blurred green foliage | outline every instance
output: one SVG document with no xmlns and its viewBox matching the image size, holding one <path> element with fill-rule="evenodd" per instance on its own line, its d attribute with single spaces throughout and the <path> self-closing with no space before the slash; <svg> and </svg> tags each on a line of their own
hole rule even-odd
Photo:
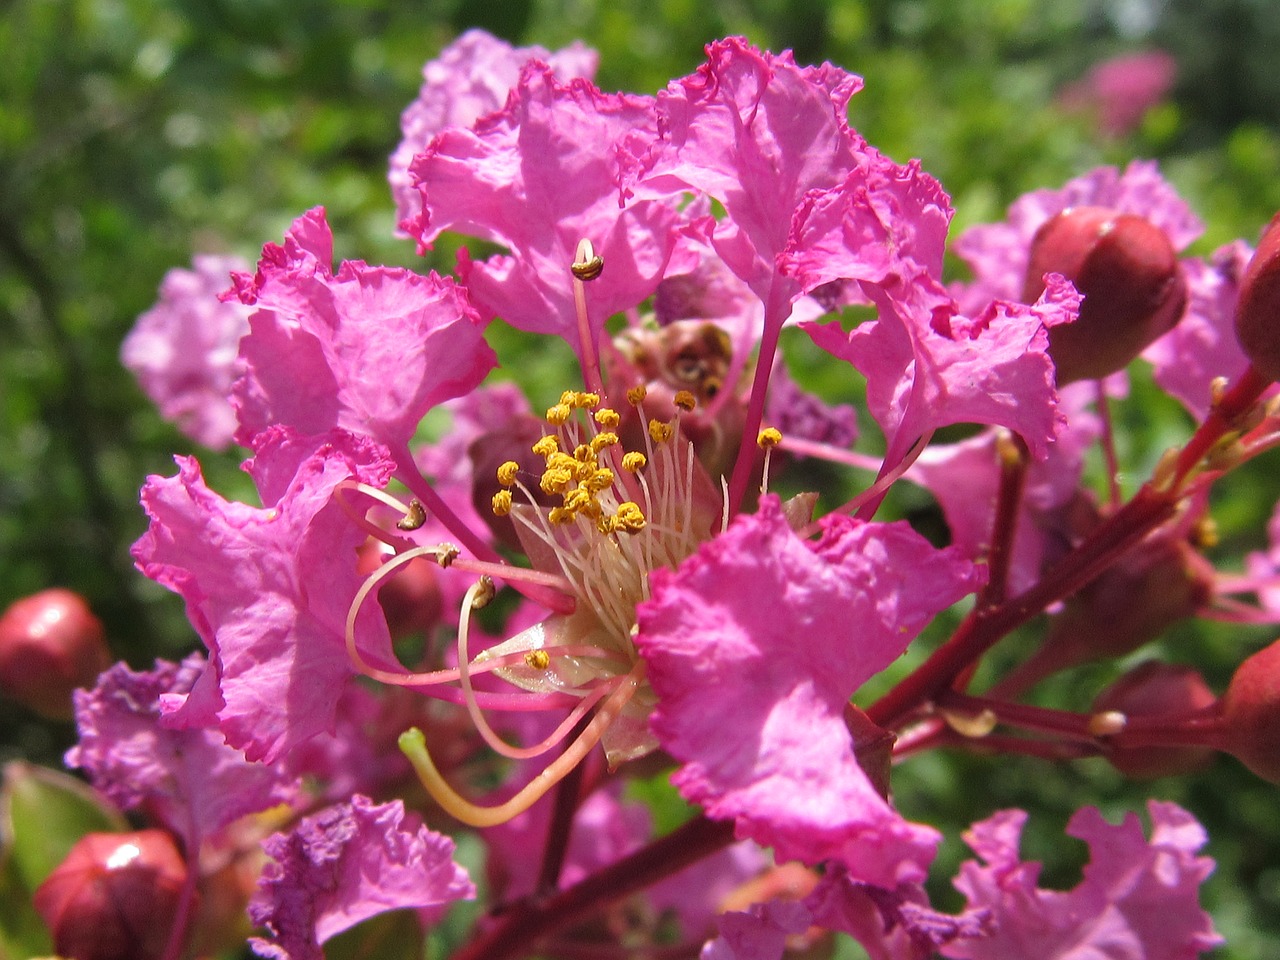
<svg viewBox="0 0 1280 960">
<path fill-rule="evenodd" d="M 958 227 L 1001 217 L 1006 204 L 1028 188 L 1055 186 L 1097 164 L 1153 155 L 1209 225 L 1198 254 L 1241 235 L 1250 241 L 1280 203 L 1280 77 L 1273 68 L 1280 27 L 1269 0 L 1065 1 L 1050 5 L 1024 0 L 738 0 L 709 5 L 689 0 L 432 0 L 396 3 L 344 0 L 10 0 L 0 21 L 0 443 L 0 606 L 45 586 L 64 585 L 84 593 L 106 623 L 114 652 L 137 666 L 190 649 L 195 641 L 177 600 L 134 573 L 127 549 L 145 526 L 135 495 L 146 473 L 172 473 L 170 455 L 192 445 L 157 417 L 117 359 L 119 344 L 138 314 L 151 305 L 162 274 L 202 251 L 235 251 L 251 259 L 305 208 L 325 204 L 341 256 L 422 267 L 410 243 L 392 237 L 394 214 L 385 182 L 386 158 L 399 140 L 398 113 L 417 95 L 421 65 L 462 29 L 480 25 L 515 42 L 557 47 L 580 37 L 601 52 L 600 86 L 649 93 L 699 65 L 703 43 L 736 32 L 772 49 L 793 48 L 801 63 L 830 59 L 866 77 L 851 119 L 870 141 L 899 160 L 919 156 L 955 197 Z M 1226 760 L 1193 780 L 1130 786 L 1100 763 L 1047 768 L 1042 762 L 937 755 L 912 762 L 895 781 L 904 813 L 933 821 L 953 838 L 973 819 L 1010 804 L 1030 806 L 1029 850 L 1051 862 L 1048 878 L 1069 884 L 1073 855 L 1060 841 L 1062 824 L 1080 803 L 1098 802 L 1109 812 L 1137 806 L 1148 792 L 1186 804 L 1207 823 L 1220 870 L 1205 899 L 1231 943 L 1221 957 L 1261 957 L 1280 936 L 1280 836 L 1275 793 Z M 1125 140 L 1103 139 L 1089 117 L 1056 107 L 1055 93 L 1107 55 L 1152 46 L 1171 50 L 1181 68 L 1175 95 Z M 1222 509 L 1222 567 L 1238 570 L 1242 551 L 1258 547 L 1274 491 L 1273 470 L 1245 474 Z M 1188 429 L 1178 410 L 1158 405 L 1139 378 L 1134 400 L 1120 415 L 1142 463 Z M 1167 640 L 1166 649 L 1205 664 L 1218 682 L 1264 635 L 1189 627 Z M 0 704 L 3 753 L 56 764 L 73 731 L 43 724 L 9 704 Z M 244 496 L 234 455 L 200 454 L 213 487 Z M 1047 695 L 1091 698 L 1098 676 L 1070 676 Z M 850 396 L 841 379 L 802 371 L 810 387 L 835 398 Z M 964 852 L 952 841 L 936 871 L 942 877 Z M 790 341 L 795 358 L 813 349 Z"/>
</svg>

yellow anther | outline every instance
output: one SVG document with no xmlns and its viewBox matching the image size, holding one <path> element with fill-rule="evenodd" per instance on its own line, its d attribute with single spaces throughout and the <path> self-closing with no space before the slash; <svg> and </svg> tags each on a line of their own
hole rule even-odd
<svg viewBox="0 0 1280 960">
<path fill-rule="evenodd" d="M 506 461 L 500 465 L 497 471 L 497 478 L 501 486 L 505 488 L 513 486 L 516 481 L 520 468 L 519 464 L 514 461 Z"/>
<path fill-rule="evenodd" d="M 615 532 L 616 526 L 613 517 L 602 515 L 596 518 L 596 528 L 601 534 L 608 535 Z"/>
<path fill-rule="evenodd" d="M 562 393 L 558 402 L 561 405 L 569 406 L 571 407 L 576 405 L 576 399 L 578 396 L 578 391 L 566 390 L 562 392 Z"/>
<path fill-rule="evenodd" d="M 394 525 L 401 531 L 410 531 L 415 530 L 423 526 L 426 520 L 426 513 L 423 504 L 416 498 L 412 498 L 409 503 L 406 515 Z"/>
<path fill-rule="evenodd" d="M 576 395 L 573 405 L 580 409 L 593 409 L 599 406 L 601 399 L 598 394 L 590 392 L 579 392 Z"/>
<path fill-rule="evenodd" d="M 610 432 L 603 432 L 598 434 L 591 440 L 590 447 L 593 452 L 597 454 L 607 447 L 618 443 L 619 439 L 616 433 Z"/>
<path fill-rule="evenodd" d="M 601 256 L 597 255 L 584 262 L 573 262 L 570 268 L 574 277 L 583 282 L 588 282 L 599 277 L 603 270 L 604 261 Z"/>
<path fill-rule="evenodd" d="M 532 446 L 532 450 L 535 454 L 548 458 L 559 451 L 559 442 L 557 437 L 553 435 L 544 435 Z"/>
<path fill-rule="evenodd" d="M 625 453 L 622 459 L 622 467 L 629 472 L 634 473 L 644 468 L 647 464 L 647 458 L 643 453 L 636 451 Z"/>
<path fill-rule="evenodd" d="M 770 449 L 776 447 L 781 443 L 783 438 L 782 434 L 778 429 L 771 427 L 766 427 L 759 432 L 757 440 L 758 446 L 764 449 Z"/>
<path fill-rule="evenodd" d="M 595 421 L 601 426 L 607 429 L 616 429 L 620 423 L 620 416 L 617 411 L 610 408 L 601 408 L 595 412 L 594 417 Z"/>
<path fill-rule="evenodd" d="M 547 493 L 559 493 L 564 491 L 574 479 L 568 470 L 557 468 L 549 468 L 543 473 L 540 484 L 541 489 Z"/>
<path fill-rule="evenodd" d="M 583 481 L 585 488 L 589 490 L 593 493 L 599 493 L 607 489 L 613 485 L 614 481 L 614 474 L 609 468 L 600 468 L 593 473 L 592 476 Z"/>
<path fill-rule="evenodd" d="M 589 445 L 585 444 L 578 444 L 573 451 L 573 458 L 579 463 L 595 463 L 595 453 Z"/>
<path fill-rule="evenodd" d="M 572 513 L 586 511 L 592 499 L 592 492 L 588 489 L 580 487 L 564 493 L 563 508 Z"/>
<path fill-rule="evenodd" d="M 513 501 L 511 490 L 504 489 L 496 492 L 492 498 L 492 510 L 495 515 L 501 517 L 506 516 L 511 512 Z"/>
<path fill-rule="evenodd" d="M 654 419 L 649 421 L 648 430 L 651 439 L 656 443 L 663 443 L 669 441 L 674 434 L 674 427 L 669 423 Z"/>
<path fill-rule="evenodd" d="M 561 403 L 548 408 L 545 419 L 551 424 L 555 426 L 560 426 L 567 422 L 571 415 L 572 411 L 571 406 Z"/>
<path fill-rule="evenodd" d="M 556 451 L 548 456 L 546 462 L 547 467 L 551 469 L 562 469 L 571 472 L 579 465 L 579 461 L 575 457 L 570 454 L 559 451 Z"/>
<path fill-rule="evenodd" d="M 643 384 L 631 388 L 627 390 L 626 395 L 628 402 L 633 406 L 638 406 L 645 398 L 647 394 L 647 389 Z"/>
<path fill-rule="evenodd" d="M 639 505 L 631 501 L 627 501 L 620 504 L 612 520 L 614 529 L 634 533 L 640 531 L 645 525 L 645 517 Z"/>
<path fill-rule="evenodd" d="M 496 594 L 496 589 L 492 579 L 486 575 L 482 575 L 473 589 L 470 605 L 473 610 L 478 610 L 488 605 Z"/>
<path fill-rule="evenodd" d="M 524 659 L 525 665 L 535 670 L 543 671 L 549 668 L 551 657 L 544 649 L 530 650 L 525 654 Z"/>
<path fill-rule="evenodd" d="M 674 405 L 678 408 L 686 412 L 692 411 L 696 406 L 696 399 L 693 393 L 687 390 L 679 390 L 675 395 L 673 399 Z"/>
<path fill-rule="evenodd" d="M 553 507 L 548 514 L 548 520 L 553 524 L 563 524 L 572 521 L 574 515 L 572 511 L 567 510 L 562 507 Z"/>
</svg>

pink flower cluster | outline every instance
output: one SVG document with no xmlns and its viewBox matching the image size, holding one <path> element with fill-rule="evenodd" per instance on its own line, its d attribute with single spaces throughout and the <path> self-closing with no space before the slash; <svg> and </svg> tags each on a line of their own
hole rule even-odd
<svg viewBox="0 0 1280 960">
<path fill-rule="evenodd" d="M 807 68 L 734 38 L 709 45 L 705 64 L 652 97 L 600 92 L 588 51 L 516 50 L 473 30 L 430 63 L 391 169 L 403 229 L 425 248 L 448 230 L 503 248 L 482 260 L 462 252 L 454 278 L 334 260 L 324 210 L 307 211 L 222 298 L 195 298 L 210 313 L 236 303 L 249 314 L 229 389 L 211 348 L 200 388 L 215 412 L 228 400 L 262 506 L 228 501 L 208 488 L 193 457 L 142 489 L 150 526 L 132 550 L 141 571 L 181 596 L 208 655 L 139 675 L 117 666 L 77 702 L 82 741 L 68 758 L 123 807 L 142 810 L 179 836 L 191 864 L 254 845 L 276 823 L 251 907 L 261 956 L 312 960 L 328 938 L 381 911 L 409 907 L 428 924 L 475 889 L 447 840 L 397 800 L 431 794 L 423 819 L 480 826 L 495 909 L 460 956 L 497 958 L 524 951 L 676 944 L 709 958 L 767 958 L 838 932 L 856 938 L 873 958 L 1193 958 L 1219 941 L 1197 895 L 1213 863 L 1197 854 L 1206 837 L 1187 811 L 1153 801 L 1149 839 L 1133 816 L 1113 827 L 1085 808 L 1067 830 L 1090 846 L 1091 862 L 1074 890 L 1046 891 L 1017 850 L 1024 812 L 996 811 L 967 835 L 976 856 L 954 880 L 967 905 L 958 916 L 934 911 L 923 886 L 942 835 L 894 808 L 889 761 L 935 746 L 975 746 L 1066 758 L 1192 742 L 1234 752 L 1229 714 L 1033 708 L 1021 696 L 1039 677 L 1090 659 L 1122 656 L 1229 591 L 1190 559 L 1210 482 L 1277 441 L 1230 329 L 1246 247 L 1181 262 L 1172 281 L 1188 304 L 1179 325 L 1146 348 L 1158 382 L 1204 424 L 1138 495 L 1101 502 L 1080 483 L 1086 448 L 1114 453 L 1106 407 L 1124 394 L 1124 373 L 1057 387 L 1051 331 L 1071 323 L 1128 251 L 1107 251 L 1032 279 L 1043 292 L 1023 302 L 1029 262 L 1048 222 L 1086 204 L 1147 221 L 1180 252 L 1200 226 L 1152 164 L 1100 170 L 1017 201 L 1006 223 L 970 229 L 953 246 L 975 277 L 948 285 L 941 274 L 952 209 L 944 189 L 917 164 L 889 160 L 846 123 L 861 79 L 829 64 Z M 856 431 L 788 379 L 778 347 L 789 326 L 866 380 L 866 408 L 884 436 L 878 457 L 848 450 Z M 495 318 L 573 350 L 583 381 L 546 398 L 543 418 L 508 384 L 485 380 L 500 363 L 484 334 Z M 422 560 L 458 623 L 431 623 L 409 667 L 381 609 L 410 563 Z M 1078 629 L 1051 631 L 1043 654 L 981 695 L 970 692 L 972 668 L 998 640 L 1046 609 Z M 806 457 L 875 471 L 864 493 L 814 519 L 816 495 L 777 496 L 770 484 L 787 471 L 803 488 Z M 619 794 L 630 773 L 667 763 L 679 794 L 703 814 L 658 838 L 647 812 Z M 873 518 L 888 486 L 913 481 L 937 495 L 953 539 L 940 549 L 906 524 Z M 857 696 L 953 605 L 965 614 L 949 639 L 879 700 Z M 1181 606 L 1156 604 L 1153 579 L 1187 583 Z M 451 416 L 452 432 L 426 442 L 421 424 L 432 410 Z M 938 429 L 977 424 L 970 440 L 929 445 Z M 875 317 L 850 328 L 829 311 L 872 306 Z M 479 612 L 502 584 L 510 601 L 501 617 Z M 166 332 L 175 345 L 193 328 L 184 319 Z"/>
</svg>

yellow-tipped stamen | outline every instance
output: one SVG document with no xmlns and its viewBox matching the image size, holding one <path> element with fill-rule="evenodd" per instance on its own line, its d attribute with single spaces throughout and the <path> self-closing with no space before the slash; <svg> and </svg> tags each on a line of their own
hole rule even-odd
<svg viewBox="0 0 1280 960">
<path fill-rule="evenodd" d="M 346 494 L 351 489 L 376 500 L 403 515 L 404 520 L 415 519 L 418 511 L 422 512 L 422 522 L 425 522 L 425 510 L 420 502 L 414 497 L 407 505 L 387 492 L 362 482 L 351 480 L 344 480 L 335 487 L 334 494 L 339 506 L 350 519 L 376 539 L 393 546 L 404 542 L 368 519 L 367 512 L 361 512 L 351 503 Z M 405 531 L 418 527 L 404 527 Z"/>
<path fill-rule="evenodd" d="M 643 678 L 644 661 L 637 661 L 636 665 L 617 685 L 601 705 L 583 733 L 559 756 L 513 797 L 501 804 L 493 806 L 477 805 L 463 798 L 446 783 L 431 759 L 421 731 L 415 727 L 403 733 L 399 739 L 399 747 L 411 763 L 423 786 L 442 808 L 461 822 L 478 827 L 494 826 L 505 822 L 527 809 L 572 770 L 598 742 L 604 732 L 635 694 Z"/>
<path fill-rule="evenodd" d="M 506 461 L 497 468 L 497 479 L 502 487 L 507 488 L 513 486 L 516 481 L 520 469 L 520 465 L 514 461 Z"/>
<path fill-rule="evenodd" d="M 622 463 L 623 469 L 629 473 L 636 473 L 644 468 L 647 464 L 647 458 L 643 453 L 636 451 L 632 451 L 625 454 L 622 459 Z"/>
<path fill-rule="evenodd" d="M 773 427 L 767 427 L 759 431 L 756 444 L 764 450 L 764 458 L 760 491 L 765 495 L 768 491 L 768 483 L 772 452 L 782 441 L 783 437 L 780 431 Z"/>
<path fill-rule="evenodd" d="M 674 434 L 674 426 L 669 422 L 665 422 L 655 419 L 650 419 L 648 426 L 648 432 L 649 436 L 655 444 L 661 444 L 670 440 Z"/>
<path fill-rule="evenodd" d="M 559 442 L 557 437 L 553 435 L 544 435 L 532 446 L 532 452 L 545 458 L 549 457 L 553 454 L 559 452 Z"/>
<path fill-rule="evenodd" d="M 567 422 L 572 413 L 572 409 L 568 404 L 560 403 L 548 408 L 545 418 L 548 422 L 556 426 L 561 426 Z"/>
<path fill-rule="evenodd" d="M 633 406 L 639 406 L 645 399 L 647 395 L 647 388 L 643 384 L 627 389 L 626 396 L 629 404 Z"/>
<path fill-rule="evenodd" d="M 620 415 L 617 411 L 610 408 L 600 408 L 594 414 L 595 421 L 602 427 L 608 430 L 615 430 L 619 425 L 621 421 Z"/>
<path fill-rule="evenodd" d="M 673 402 L 676 407 L 685 412 L 690 412 L 694 410 L 697 404 L 696 398 L 692 392 L 687 390 L 680 390 L 674 395 Z"/>
<path fill-rule="evenodd" d="M 492 498 L 492 511 L 496 517 L 505 517 L 510 514 L 513 504 L 513 496 L 510 490 L 503 489 L 496 492 Z"/>
<path fill-rule="evenodd" d="M 407 515 L 395 524 L 396 529 L 407 532 L 416 530 L 423 526 L 426 520 L 426 512 L 422 503 L 415 497 L 409 501 Z"/>
</svg>

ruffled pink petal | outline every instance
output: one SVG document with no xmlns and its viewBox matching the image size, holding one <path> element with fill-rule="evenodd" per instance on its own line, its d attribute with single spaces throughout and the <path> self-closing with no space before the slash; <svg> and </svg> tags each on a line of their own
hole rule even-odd
<svg viewBox="0 0 1280 960">
<path fill-rule="evenodd" d="M 974 826 L 965 838 L 984 863 L 966 860 L 954 882 L 971 906 L 990 909 L 996 926 L 989 937 L 954 942 L 941 950 L 947 957 L 986 960 L 1033 957 L 1043 960 L 1085 960 L 1089 958 L 1161 958 L 1165 960 L 1191 960 L 1222 942 L 1198 902 L 1199 886 L 1213 869 L 1213 860 L 1195 855 L 1207 840 L 1202 828 L 1189 813 L 1175 805 L 1152 800 L 1147 804 L 1153 828 L 1148 842 L 1136 815 L 1130 814 L 1117 826 L 1108 825 L 1096 808 L 1083 808 L 1072 819 L 1066 832 L 1088 843 L 1092 855 L 1080 884 L 1068 891 L 1047 891 L 1037 887 L 1039 864 L 1020 862 L 1018 849 L 1025 811 L 1004 811 Z"/>
<path fill-rule="evenodd" d="M 581 239 L 589 239 L 605 264 L 603 278 L 586 286 L 592 335 L 597 338 L 608 316 L 638 304 L 653 292 L 662 277 L 675 246 L 678 215 L 675 202 L 644 200 L 620 203 L 618 153 L 626 139 L 649 141 L 656 133 L 652 98 L 603 93 L 583 79 L 560 84 L 547 66 L 534 62 L 525 67 L 504 110 L 481 119 L 473 128 L 444 130 L 414 161 L 410 170 L 422 196 L 423 212 L 412 233 L 427 245 L 446 230 L 500 243 L 511 252 L 482 262 L 462 261 L 459 270 L 476 304 L 490 316 L 499 316 L 520 329 L 560 336 L 580 350 L 570 267 Z"/>
<path fill-rule="evenodd" d="M 673 572 L 660 570 L 651 575 L 652 599 L 639 606 L 637 645 L 649 665 L 649 679 L 660 700 L 650 724 L 664 747 L 685 765 L 672 777 L 686 799 L 703 805 L 711 817 L 736 819 L 738 835 L 774 847 L 777 860 L 842 861 L 861 879 L 884 886 L 922 878 L 939 839 L 935 830 L 903 821 L 879 795 L 857 763 L 843 713 L 850 696 L 865 681 L 892 662 L 933 615 L 974 589 L 981 575 L 951 551 L 937 551 L 903 524 L 866 525 L 842 516 L 829 518 L 819 544 L 802 542 L 788 527 L 776 498 L 765 497 L 758 515 L 742 517 Z"/>
<path fill-rule="evenodd" d="M 173 478 L 149 477 L 141 495 L 151 526 L 133 547 L 133 556 L 143 573 L 184 597 L 189 618 L 211 653 L 209 665 L 188 694 L 162 697 L 167 722 L 180 726 L 217 726 L 249 759 L 269 762 L 318 733 L 333 730 L 340 690 L 354 673 L 343 644 L 347 609 L 362 581 L 356 569 L 356 549 L 366 536 L 332 498 L 336 485 L 350 478 L 382 488 L 392 471 L 384 450 L 365 438 L 340 432 L 304 438 L 278 426 L 257 436 L 254 458 L 245 465 L 259 487 L 263 509 L 227 501 L 207 488 L 195 459 L 177 458 L 179 473 Z M 390 663 L 390 642 L 385 621 L 375 604 L 366 604 L 356 625 L 357 640 L 369 660 Z"/>
<path fill-rule="evenodd" d="M 777 55 L 757 50 L 741 38 L 729 38 L 707 46 L 707 62 L 693 75 L 673 82 L 659 96 L 661 141 L 650 150 L 634 152 L 628 183 L 642 195 L 677 194 L 689 189 L 706 193 L 723 203 L 728 218 L 714 230 L 713 244 L 730 269 L 748 283 L 762 301 L 767 301 L 777 271 L 776 258 L 787 248 L 793 214 L 809 190 L 831 188 L 842 182 L 868 148 L 846 123 L 848 100 L 863 86 L 860 78 L 832 65 L 798 67 L 789 52 Z M 790 300 L 800 293 L 797 287 L 784 298 Z"/>
<path fill-rule="evenodd" d="M 134 672 L 121 662 L 102 674 L 93 690 L 76 690 L 75 698 L 79 743 L 66 754 L 67 766 L 82 769 L 96 788 L 124 809 L 142 809 L 184 838 L 187 851 L 194 851 L 239 817 L 293 800 L 297 792 L 295 780 L 276 766 L 247 762 L 243 754 L 225 743 L 220 733 L 209 729 L 177 730 L 161 725 L 160 695 L 182 695 L 189 692 L 206 665 L 203 657 L 195 653 L 179 664 L 159 660 L 151 672 Z"/>
<path fill-rule="evenodd" d="M 700 954 L 700 960 L 781 960 L 789 936 L 803 933 L 811 924 L 811 914 L 807 907 L 799 901 L 773 900 L 766 903 L 753 905 L 747 912 L 726 913 L 719 920 L 720 936 L 706 944 Z"/>
<path fill-rule="evenodd" d="M 1219 376 L 1234 382 L 1250 364 L 1236 338 L 1233 323 L 1240 279 L 1254 251 L 1241 240 L 1216 250 L 1209 262 L 1193 258 L 1182 261 L 1183 273 L 1187 283 L 1188 301 L 1186 312 L 1174 328 L 1151 344 L 1141 355 L 1154 365 L 1153 376 L 1158 385 L 1181 402 L 1193 416 L 1202 419 L 1207 416 L 1211 403 L 1211 382 Z"/>
<path fill-rule="evenodd" d="M 479 118 L 502 108 L 524 65 L 533 59 L 545 62 L 561 82 L 577 77 L 592 79 L 598 64 L 598 54 L 577 41 L 554 53 L 539 46 L 515 47 L 481 29 L 471 29 L 459 36 L 423 67 L 423 82 L 417 99 L 406 108 L 401 117 L 402 141 L 390 158 L 389 180 L 400 223 L 414 220 L 421 214 L 420 196 L 408 171 L 414 157 L 425 148 L 435 135 L 450 127 L 469 127 Z"/>
<path fill-rule="evenodd" d="M 449 279 L 349 260 L 332 273 L 332 235 L 319 207 L 293 222 L 283 245 L 267 244 L 255 277 L 237 276 L 237 294 L 242 302 L 258 307 L 250 319 L 250 334 L 240 343 L 245 372 L 233 389 L 243 443 L 271 424 L 287 424 L 302 433 L 317 434 L 336 426 L 370 436 L 397 452 L 413 435 L 423 416 L 434 406 L 473 390 L 496 364 L 496 356 L 484 341 L 479 319 L 462 289 Z"/>
<path fill-rule="evenodd" d="M 818 345 L 852 364 L 867 377 L 867 404 L 888 439 L 887 464 L 898 463 L 918 437 L 940 427 L 958 423 L 979 423 L 1004 426 L 1022 436 L 1033 456 L 1042 460 L 1059 427 L 1053 365 L 1049 356 L 1047 327 L 1074 319 L 1081 299 L 1072 286 L 1057 277 L 1034 307 L 997 300 L 972 318 L 959 315 L 943 289 L 927 277 L 919 275 L 910 281 L 865 287 L 879 309 L 879 318 L 845 333 L 839 324 L 802 324 Z"/>
<path fill-rule="evenodd" d="M 241 304 L 222 301 L 219 296 L 229 287 L 232 273 L 249 267 L 238 257 L 197 255 L 192 270 L 172 269 L 163 278 L 157 303 L 141 316 L 121 346 L 121 362 L 134 374 L 146 395 L 157 405 L 163 417 L 176 425 L 182 432 L 204 446 L 221 451 L 232 444 L 237 424 L 229 395 L 236 375 L 236 359 L 240 338 L 248 332 L 249 309 Z"/>
<path fill-rule="evenodd" d="M 476 895 L 466 871 L 452 860 L 454 845 L 449 838 L 421 827 L 414 830 L 404 823 L 405 811 L 401 800 L 379 805 L 358 794 L 350 802 L 331 807 L 303 820 L 290 833 L 273 835 L 263 843 L 269 858 L 250 908 L 252 922 L 267 929 L 269 937 L 250 940 L 258 955 L 283 960 L 324 960 L 320 944 L 369 917 L 394 909 L 438 907 Z"/>
</svg>

